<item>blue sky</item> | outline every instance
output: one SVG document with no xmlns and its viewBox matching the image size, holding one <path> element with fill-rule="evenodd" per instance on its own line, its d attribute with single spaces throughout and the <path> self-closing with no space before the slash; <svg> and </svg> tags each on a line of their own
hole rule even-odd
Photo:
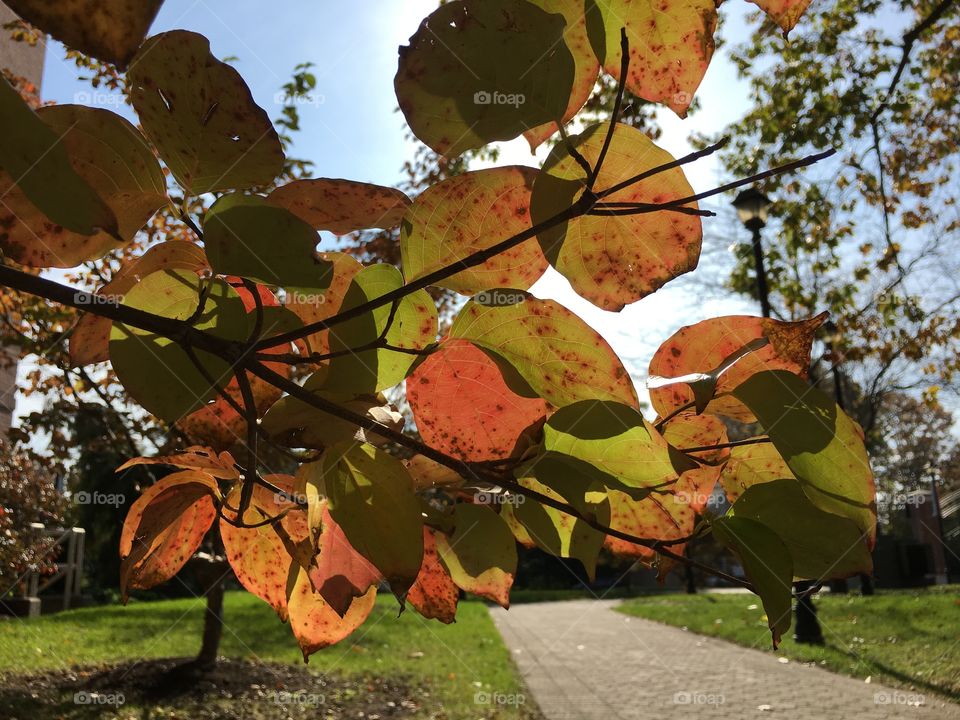
<svg viewBox="0 0 960 720">
<path fill-rule="evenodd" d="M 260 0 L 236 0 L 228 4 L 211 0 L 167 0 L 150 33 L 182 27 L 209 37 L 214 55 L 235 58 L 234 65 L 247 81 L 257 102 L 275 117 L 280 110 L 275 96 L 298 62 L 313 61 L 317 83 L 315 103 L 300 106 L 302 131 L 297 138 L 294 155 L 313 160 L 317 177 L 341 177 L 390 185 L 401 181 L 400 167 L 414 152 L 414 144 L 404 141 L 404 120 L 396 110 L 393 81 L 397 63 L 397 48 L 415 32 L 422 18 L 436 8 L 436 0 L 361 0 L 355 4 L 277 0 L 268 6 Z M 561 301 L 602 333 L 626 363 L 641 391 L 649 359 L 656 347 L 680 326 L 718 315 L 756 311 L 749 302 L 706 289 L 700 281 L 709 276 L 716 282 L 729 260 L 728 246 L 748 238 L 728 210 L 731 197 L 721 197 L 705 205 L 724 214 L 705 221 L 705 255 L 700 270 L 617 314 L 600 311 L 574 294 L 563 278 L 551 271 L 533 289 L 534 294 Z M 660 144 L 677 157 L 690 151 L 686 137 L 695 132 L 716 132 L 739 116 L 747 107 L 747 90 L 722 48 L 715 56 L 698 95 L 703 109 L 683 122 L 665 109 L 660 118 L 664 131 Z M 91 95 L 89 85 L 78 81 L 76 68 L 65 60 L 62 45 L 49 43 L 43 86 L 44 98 L 61 103 L 82 102 L 128 113 L 104 93 Z M 721 11 L 721 32 L 726 41 L 742 41 L 749 29 L 745 18 L 752 5 L 726 2 Z M 713 188 L 721 178 L 717 163 L 708 159 L 688 169 L 688 178 L 696 191 Z M 505 144 L 500 163 L 537 165 L 543 157 L 533 158 L 523 140 Z"/>
</svg>

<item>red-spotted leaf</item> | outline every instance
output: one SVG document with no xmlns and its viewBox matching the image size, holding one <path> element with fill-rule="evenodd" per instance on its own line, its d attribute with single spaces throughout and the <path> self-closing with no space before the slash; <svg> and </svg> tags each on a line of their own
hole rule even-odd
<svg viewBox="0 0 960 720">
<path fill-rule="evenodd" d="M 710 319 L 682 328 L 661 345 L 650 362 L 649 375 L 665 378 L 674 378 L 693 373 L 709 373 L 756 341 L 765 338 L 768 342 L 761 347 L 745 354 L 718 376 L 713 390 L 716 397 L 705 407 L 708 412 L 725 415 L 746 422 L 753 422 L 754 416 L 738 399 L 729 395 L 730 391 L 751 375 L 764 370 L 785 370 L 805 378 L 809 368 L 811 345 L 816 332 L 825 320 L 826 314 L 798 322 L 784 322 L 752 316 L 728 316 Z M 695 400 L 695 392 L 688 384 L 677 382 L 651 388 L 651 402 L 658 413 L 664 417 Z"/>
<path fill-rule="evenodd" d="M 180 185 L 191 195 L 220 190 L 248 188 L 271 183 L 282 170 L 284 156 L 278 136 L 265 111 L 255 104 L 249 89 L 237 71 L 211 55 L 208 40 L 200 34 L 180 30 L 155 35 L 144 42 L 131 64 L 127 77 L 130 83 L 130 97 L 145 132 Z"/>
<path fill-rule="evenodd" d="M 269 604 L 283 621 L 288 619 L 287 598 L 287 579 L 292 565 L 296 566 L 275 527 L 268 520 L 279 515 L 280 509 L 274 505 L 273 509 L 250 507 L 244 515 L 243 522 L 254 527 L 238 527 L 221 517 L 219 528 L 226 556 L 240 584 L 247 590 Z M 240 492 L 233 492 L 227 502 L 236 509 Z"/>
<path fill-rule="evenodd" d="M 216 453 L 213 449 L 197 446 L 188 448 L 181 453 L 171 455 L 151 457 L 140 457 L 129 460 L 117 468 L 117 472 L 139 465 L 170 465 L 181 469 L 201 471 L 215 478 L 231 480 L 239 480 L 240 476 L 235 460 L 229 452 Z"/>
<path fill-rule="evenodd" d="M 160 207 L 167 203 L 165 183 L 159 164 L 145 139 L 127 120 L 112 112 L 75 105 L 42 107 L 36 114 L 59 138 L 59 144 L 69 155 L 69 161 L 75 171 L 103 201 L 116 223 L 102 226 L 91 234 L 84 230 L 76 232 L 59 224 L 41 210 L 25 192 L 29 186 L 29 176 L 44 167 L 43 160 L 23 178 L 0 175 L 0 191 L 3 195 L 3 204 L 0 208 L 0 227 L 4 228 L 2 247 L 12 260 L 34 267 L 71 267 L 83 261 L 95 259 L 130 242 Z M 52 193 L 57 187 L 52 185 L 45 190 Z M 70 204 L 59 197 L 61 206 Z M 69 201 L 80 201 L 79 195 Z M 9 185 L 15 180 L 18 186 Z"/>
<path fill-rule="evenodd" d="M 436 152 L 452 157 L 496 140 L 509 140 L 533 128 L 565 117 L 573 88 L 575 62 L 564 40 L 565 17 L 546 12 L 527 0 L 455 0 L 441 6 L 423 21 L 407 47 L 401 47 L 395 87 L 399 105 L 413 133 Z"/>
<path fill-rule="evenodd" d="M 541 398 L 521 396 L 508 386 L 499 367 L 488 355 L 468 341 L 448 338 L 420 364 L 406 382 L 407 398 L 422 438 L 431 447 L 464 460 L 475 461 L 501 459 L 512 456 L 523 432 L 546 417 L 547 405 Z"/>
<path fill-rule="evenodd" d="M 165 477 L 145 490 L 131 507 L 124 522 L 120 543 L 121 571 L 121 594 L 125 603 L 131 589 L 147 589 L 170 579 L 178 572 L 197 549 L 216 516 L 214 500 L 219 498 L 219 490 L 213 477 L 203 472 L 186 470 Z"/>
<path fill-rule="evenodd" d="M 574 118 L 587 101 L 593 92 L 599 75 L 600 63 L 590 41 L 589 30 L 591 21 L 596 21 L 597 8 L 592 3 L 581 0 L 528 0 L 549 13 L 562 13 L 566 22 L 563 38 L 575 62 L 574 80 L 567 107 L 562 120 L 563 124 Z M 527 131 L 523 134 L 533 151 L 558 131 L 557 122 L 550 122 Z"/>
<path fill-rule="evenodd" d="M 289 211 L 317 230 L 323 230 L 342 236 L 359 230 L 377 228 L 390 229 L 399 225 L 410 203 L 409 198 L 399 190 L 372 184 L 347 180 L 322 178 L 296 180 L 274 190 L 267 197 L 268 202 Z"/>
<path fill-rule="evenodd" d="M 485 304 L 472 300 L 461 310 L 450 330 L 449 337 L 467 340 L 513 367 L 534 393 L 555 407 L 561 407 L 583 400 L 612 400 L 638 409 L 639 405 L 632 381 L 619 359 L 603 338 L 580 318 L 555 301 L 537 299 L 521 293 L 512 293 L 513 304 Z"/>
<path fill-rule="evenodd" d="M 621 69 L 621 29 L 626 28 L 629 44 L 630 60 L 627 79 L 627 90 L 644 99 L 665 104 L 681 117 L 685 117 L 687 110 L 711 60 L 715 47 L 714 35 L 718 19 L 715 0 L 594 0 L 599 8 L 606 42 L 596 48 L 606 72 L 619 80 Z"/>
<path fill-rule="evenodd" d="M 451 537 L 441 533 L 436 533 L 436 545 L 441 561 L 457 586 L 464 590 L 493 601 L 505 608 L 509 606 L 509 593 L 516 572 L 517 554 L 515 542 L 510 529 L 501 517 L 485 505 L 456 504 L 454 511 L 455 530 Z"/>
<path fill-rule="evenodd" d="M 404 463 L 413 480 L 415 489 L 420 490 L 440 486 L 461 484 L 465 482 L 464 478 L 453 470 L 422 455 L 415 455 Z"/>
<path fill-rule="evenodd" d="M 166 269 L 192 270 L 199 275 L 210 269 L 203 249 L 191 241 L 173 241 L 159 243 L 151 247 L 142 255 L 123 267 L 112 280 L 97 291 L 101 297 L 119 300 L 143 278 L 152 273 Z M 76 366 L 108 361 L 109 357 L 109 341 L 111 321 L 107 318 L 90 313 L 82 315 L 70 336 L 69 347 L 71 362 Z"/>
<path fill-rule="evenodd" d="M 682 413 L 671 420 L 664 429 L 664 438 L 673 447 L 687 452 L 696 460 L 705 462 L 683 471 L 674 487 L 675 497 L 681 502 L 686 502 L 696 513 L 701 513 L 710 501 L 717 482 L 731 453 L 729 448 L 702 451 L 696 449 L 725 444 L 728 440 L 726 425 L 718 416 L 704 414 L 698 415 L 689 412 Z"/>
<path fill-rule="evenodd" d="M 423 562 L 419 575 L 407 595 L 407 599 L 417 612 L 426 618 L 437 619 L 446 624 L 454 622 L 459 598 L 459 590 L 449 574 L 440 561 L 436 545 L 435 531 L 424 527 L 424 555 Z"/>
<path fill-rule="evenodd" d="M 326 502 L 323 502 L 317 547 L 318 551 L 314 566 L 309 569 L 308 574 L 313 586 L 326 602 L 341 616 L 345 615 L 355 598 L 364 596 L 370 588 L 378 584 L 382 578 L 381 573 L 364 557 L 351 546 L 342 529 L 331 516 Z"/>
<path fill-rule="evenodd" d="M 632 215 L 610 214 L 579 217 L 541 232 L 538 237 L 544 253 L 552 265 L 568 279 L 576 292 L 603 309 L 617 311 L 653 292 L 670 280 L 695 268 L 699 258 L 703 230 L 698 216 L 663 210 Z M 562 212 L 581 196 L 585 188 L 586 172 L 562 144 L 558 144 L 550 154 L 534 186 L 531 212 L 534 223 L 540 223 Z M 597 190 L 608 189 L 653 168 L 672 162 L 675 158 L 656 145 L 642 131 L 623 124 L 618 124 L 597 181 Z M 604 198 L 603 203 L 658 204 L 692 196 L 693 192 L 681 168 L 675 167 L 624 188 Z M 573 144 L 592 166 L 601 153 L 609 125 L 594 125 L 572 139 Z M 696 209 L 696 202 L 686 206 Z"/>
<path fill-rule="evenodd" d="M 746 405 L 757 418 L 812 503 L 822 510 L 851 519 L 868 540 L 868 547 L 872 548 L 876 537 L 876 488 L 861 428 L 837 406 L 832 399 L 796 375 L 783 370 L 769 370 L 752 375 L 733 390 L 734 396 Z"/>
<path fill-rule="evenodd" d="M 400 460 L 377 448 L 348 442 L 329 449 L 322 459 L 322 492 L 329 500 L 329 515 L 338 523 L 350 545 L 371 562 L 390 584 L 393 592 L 401 602 L 418 575 L 423 559 L 422 520 L 420 506 L 413 489 L 412 480 Z"/>
<path fill-rule="evenodd" d="M 290 626 L 302 650 L 305 662 L 315 652 L 343 640 L 360 627 L 369 615 L 376 601 L 376 588 L 371 588 L 364 597 L 356 598 L 343 616 L 339 615 L 332 607 L 325 603 L 321 595 L 314 590 L 306 573 L 298 564 L 290 565 L 290 573 L 287 583 L 287 602 Z"/>
<path fill-rule="evenodd" d="M 695 513 L 692 506 L 673 493 L 652 492 L 646 496 L 638 499 L 617 490 L 608 491 L 611 517 L 609 526 L 613 529 L 641 538 L 659 540 L 677 540 L 692 535 L 695 523 Z M 653 559 L 655 553 L 650 548 L 608 535 L 604 545 L 615 554 L 647 560 Z M 678 553 L 682 552 L 684 543 L 669 546 L 672 551 Z"/>
<path fill-rule="evenodd" d="M 783 31 L 785 36 L 793 29 L 810 4 L 811 0 L 748 0 L 761 8 Z"/>
<path fill-rule="evenodd" d="M 530 199 L 536 170 L 518 165 L 478 170 L 449 178 L 429 188 L 419 196 L 405 215 L 400 238 L 403 270 L 407 282 L 419 279 L 435 271 L 453 265 L 470 255 L 530 228 Z M 490 259 L 476 267 L 464 270 L 435 284 L 468 295 L 496 288 L 515 288 L 525 290 L 541 277 L 548 265 L 535 239 L 531 239 Z"/>
<path fill-rule="evenodd" d="M 124 68 L 142 42 L 164 0 L 141 0 L 134 2 L 127 0 L 59 0 L 52 2 L 45 0 L 10 0 L 6 4 L 24 19 L 73 49 Z"/>
</svg>

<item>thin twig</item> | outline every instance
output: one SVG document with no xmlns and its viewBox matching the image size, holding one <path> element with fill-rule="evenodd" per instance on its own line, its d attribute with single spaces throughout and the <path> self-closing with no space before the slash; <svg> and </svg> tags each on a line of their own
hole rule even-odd
<svg viewBox="0 0 960 720">
<path fill-rule="evenodd" d="M 614 103 L 606 135 L 595 165 L 589 174 L 587 186 L 589 191 L 593 191 L 596 182 L 605 160 L 611 144 L 621 112 L 624 93 L 629 71 L 630 58 L 629 49 L 629 42 L 625 27 L 622 27 L 620 40 L 621 56 L 620 76 Z"/>
</svg>

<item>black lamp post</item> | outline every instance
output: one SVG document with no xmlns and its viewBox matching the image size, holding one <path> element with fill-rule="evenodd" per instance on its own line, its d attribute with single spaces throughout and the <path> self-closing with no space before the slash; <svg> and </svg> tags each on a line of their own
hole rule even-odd
<svg viewBox="0 0 960 720">
<path fill-rule="evenodd" d="M 772 204 L 768 197 L 754 187 L 743 191 L 734 199 L 733 204 L 743 225 L 752 233 L 752 244 L 754 256 L 757 290 L 763 317 L 771 317 L 771 312 L 761 237 L 761 231 L 766 225 L 769 209 Z M 794 640 L 799 643 L 823 644 L 824 640 L 812 599 L 812 593 L 815 583 L 811 581 L 801 581 L 794 584 L 796 599 L 794 622 Z"/>
<path fill-rule="evenodd" d="M 761 230 L 765 227 L 771 202 L 769 198 L 755 188 L 750 188 L 739 193 L 733 202 L 739 218 L 746 228 L 751 231 L 757 282 L 757 290 L 761 306 L 761 312 L 764 317 L 771 317 L 767 282 L 765 272 L 763 252 L 761 241 Z"/>
</svg>

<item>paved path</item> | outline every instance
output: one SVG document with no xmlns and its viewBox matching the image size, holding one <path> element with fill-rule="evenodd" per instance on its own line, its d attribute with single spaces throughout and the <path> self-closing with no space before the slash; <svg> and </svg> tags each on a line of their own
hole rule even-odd
<svg viewBox="0 0 960 720">
<path fill-rule="evenodd" d="M 617 601 L 578 600 L 566 602 L 523 604 L 506 611 L 494 609 L 492 615 L 528 687 L 548 720 L 591 720 L 685 718 L 788 718 L 792 720 L 880 720 L 908 718 L 916 720 L 960 720 L 960 707 L 929 696 L 917 707 L 918 694 L 857 680 L 793 662 L 781 663 L 773 654 L 745 648 L 613 611 Z"/>
</svg>

